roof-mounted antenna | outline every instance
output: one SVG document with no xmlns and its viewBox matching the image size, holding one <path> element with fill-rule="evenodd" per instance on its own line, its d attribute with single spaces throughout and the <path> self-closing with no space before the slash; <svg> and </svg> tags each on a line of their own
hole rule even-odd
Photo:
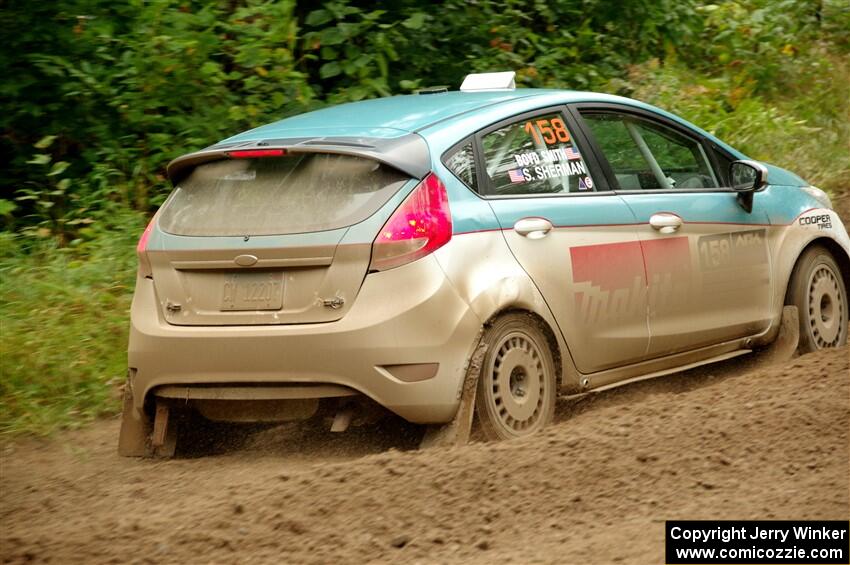
<svg viewBox="0 0 850 565">
<path fill-rule="evenodd" d="M 425 87 L 417 90 L 415 93 L 419 95 L 437 94 L 442 93 L 448 92 L 448 86 L 433 86 L 431 87 Z"/>
</svg>

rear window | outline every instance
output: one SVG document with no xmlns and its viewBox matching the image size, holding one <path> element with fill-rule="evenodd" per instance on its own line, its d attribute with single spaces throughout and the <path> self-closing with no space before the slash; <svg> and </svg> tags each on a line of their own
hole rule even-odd
<svg viewBox="0 0 850 565">
<path fill-rule="evenodd" d="M 365 158 L 327 154 L 299 154 L 285 157 L 223 160 L 201 165 L 179 183 L 163 209 L 159 222 L 159 228 L 174 235 L 209 236 L 281 235 L 330 230 L 349 226 L 364 220 L 377 211 L 410 178 L 395 170 Z"/>
</svg>

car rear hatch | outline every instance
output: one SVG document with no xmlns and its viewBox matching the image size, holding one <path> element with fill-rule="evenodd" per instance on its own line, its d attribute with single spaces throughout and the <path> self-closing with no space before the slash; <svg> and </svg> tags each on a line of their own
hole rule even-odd
<svg viewBox="0 0 850 565">
<path fill-rule="evenodd" d="M 353 303 L 369 267 L 372 241 L 397 200 L 427 171 L 427 158 L 419 154 L 421 167 L 400 160 L 400 167 L 389 164 L 393 152 L 323 143 L 279 141 L 262 145 L 214 148 L 179 159 L 168 167 L 176 188 L 157 215 L 145 252 L 164 319 L 174 325 L 246 325 L 332 322 L 343 317 Z"/>
</svg>

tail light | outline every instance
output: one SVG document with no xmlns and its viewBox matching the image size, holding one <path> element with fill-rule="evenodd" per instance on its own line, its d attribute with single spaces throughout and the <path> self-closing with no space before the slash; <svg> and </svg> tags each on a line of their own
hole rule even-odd
<svg viewBox="0 0 850 565">
<path fill-rule="evenodd" d="M 288 153 L 283 149 L 252 149 L 250 150 L 236 150 L 224 153 L 231 158 L 241 158 L 245 159 L 269 157 L 277 157 L 284 156 Z"/>
<path fill-rule="evenodd" d="M 380 231 L 373 244 L 370 271 L 383 271 L 406 264 L 429 254 L 443 246 L 451 239 L 452 231 L 451 216 L 445 186 L 435 174 L 429 173 L 395 211 Z"/>
<path fill-rule="evenodd" d="M 152 275 L 152 271 L 150 263 L 146 253 L 147 244 L 156 219 L 156 215 L 148 224 L 141 236 L 138 242 L 136 250 L 139 262 L 139 269 L 142 276 L 147 277 Z"/>
</svg>

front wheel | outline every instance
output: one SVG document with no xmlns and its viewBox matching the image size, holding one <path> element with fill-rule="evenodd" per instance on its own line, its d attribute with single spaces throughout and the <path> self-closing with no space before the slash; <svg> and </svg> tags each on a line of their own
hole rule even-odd
<svg viewBox="0 0 850 565">
<path fill-rule="evenodd" d="M 830 347 L 839 347 L 847 342 L 848 328 L 848 308 L 847 291 L 838 265 L 829 251 L 823 247 L 817 246 L 809 249 L 799 258 L 790 282 L 786 303 L 797 307 L 799 315 L 800 329 L 800 341 L 798 351 L 802 354 Z"/>
<path fill-rule="evenodd" d="M 481 368 L 476 397 L 476 412 L 481 429 L 485 436 L 492 440 L 508 439 L 533 434 L 550 422 L 554 414 L 556 397 L 556 381 L 555 366 L 548 339 L 539 321 L 529 314 L 514 313 L 500 317 L 486 329 L 481 341 L 487 346 Z"/>
</svg>

